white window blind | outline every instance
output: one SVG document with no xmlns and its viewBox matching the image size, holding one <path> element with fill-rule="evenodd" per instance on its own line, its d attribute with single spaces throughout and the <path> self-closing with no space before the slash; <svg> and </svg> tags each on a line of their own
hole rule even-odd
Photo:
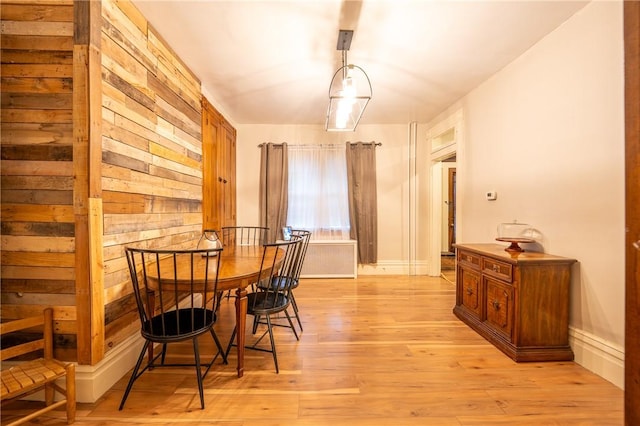
<svg viewBox="0 0 640 426">
<path fill-rule="evenodd" d="M 313 239 L 330 239 L 334 240 L 349 239 L 349 219 L 348 196 L 345 149 L 345 145 L 288 145 L 288 201 L 287 224 L 296 229 L 306 229 L 311 231 Z"/>
</svg>

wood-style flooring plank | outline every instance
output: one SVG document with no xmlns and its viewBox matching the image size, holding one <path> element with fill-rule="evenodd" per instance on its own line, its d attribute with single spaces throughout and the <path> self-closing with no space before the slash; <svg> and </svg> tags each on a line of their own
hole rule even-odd
<svg viewBox="0 0 640 426">
<path fill-rule="evenodd" d="M 221 365 L 219 358 L 204 381 L 205 409 L 200 411 L 195 373 L 192 368 L 155 369 L 145 373 L 135 384 L 122 412 L 117 409 L 129 376 L 123 377 L 96 404 L 79 404 L 75 424 L 108 425 L 179 425 L 269 426 L 280 425 L 320 426 L 455 425 L 623 425 L 623 391 L 610 383 L 573 362 L 516 363 L 452 315 L 456 289 L 450 279 L 406 276 L 378 277 L 365 276 L 357 279 L 303 280 L 295 293 L 304 327 L 298 342 L 288 328 L 275 328 L 280 373 L 276 375 L 271 354 L 248 350 L 245 356 L 245 375 L 237 379 L 235 351 L 231 352 L 228 365 Z M 216 330 L 224 345 L 228 341 L 234 322 L 234 300 L 223 301 Z M 184 362 L 192 359 L 191 343 L 186 342 L 170 349 L 168 360 Z M 33 422 L 40 425 L 61 425 L 65 423 L 64 411 L 56 411 Z M 209 336 L 203 336 L 199 345 L 203 359 L 212 356 L 214 346 Z M 6 423 L 13 413 L 22 408 L 3 407 L 2 422 Z"/>
</svg>

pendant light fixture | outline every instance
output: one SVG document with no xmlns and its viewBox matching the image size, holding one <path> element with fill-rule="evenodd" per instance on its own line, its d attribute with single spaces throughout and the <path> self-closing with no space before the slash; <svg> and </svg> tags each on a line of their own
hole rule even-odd
<svg viewBox="0 0 640 426">
<path fill-rule="evenodd" d="M 342 66 L 334 74 L 329 89 L 329 104 L 327 112 L 325 127 L 327 131 L 354 131 L 372 95 L 372 89 L 370 81 L 366 73 L 361 67 L 348 63 L 347 55 L 353 35 L 353 30 L 339 30 L 337 49 L 342 52 Z"/>
</svg>

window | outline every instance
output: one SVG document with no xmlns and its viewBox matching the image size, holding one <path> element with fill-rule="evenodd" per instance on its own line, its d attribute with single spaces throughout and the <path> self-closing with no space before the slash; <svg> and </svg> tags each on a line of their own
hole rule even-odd
<svg viewBox="0 0 640 426">
<path fill-rule="evenodd" d="M 288 200 L 287 223 L 294 229 L 306 229 L 311 231 L 313 239 L 349 239 L 350 226 L 349 221 L 348 190 L 346 166 L 345 149 L 344 145 L 288 145 Z"/>
</svg>

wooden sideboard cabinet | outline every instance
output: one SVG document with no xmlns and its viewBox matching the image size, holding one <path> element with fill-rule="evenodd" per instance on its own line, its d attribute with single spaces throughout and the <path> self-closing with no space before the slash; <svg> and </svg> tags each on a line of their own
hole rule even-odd
<svg viewBox="0 0 640 426">
<path fill-rule="evenodd" d="M 527 251 L 515 253 L 505 251 L 505 246 L 494 244 L 456 244 L 456 304 L 452 312 L 460 319 L 515 361 L 554 361 L 573 360 L 574 355 L 568 343 L 568 326 L 571 268 L 575 260 L 547 254 Z"/>
</svg>

